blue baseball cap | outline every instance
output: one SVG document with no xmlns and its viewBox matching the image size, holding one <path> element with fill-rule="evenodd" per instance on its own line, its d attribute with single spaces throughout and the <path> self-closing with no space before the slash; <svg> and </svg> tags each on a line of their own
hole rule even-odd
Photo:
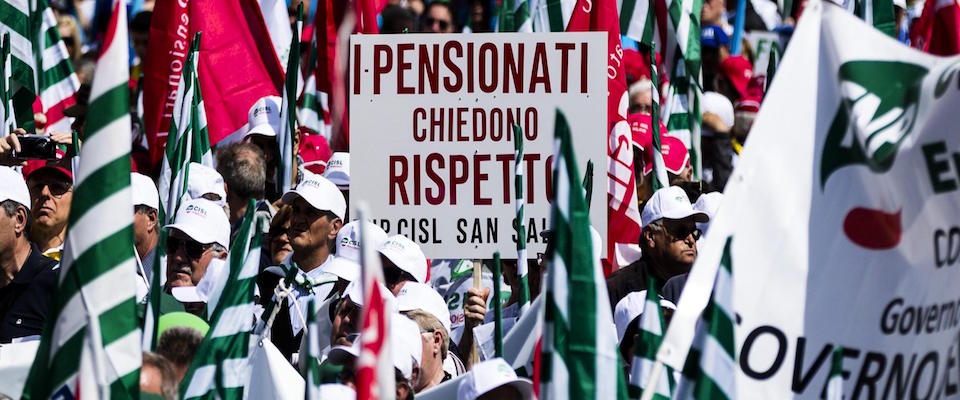
<svg viewBox="0 0 960 400">
<path fill-rule="evenodd" d="M 730 43 L 730 39 L 726 32 L 720 26 L 714 25 L 706 25 L 701 30 L 701 45 L 704 47 L 713 48 L 717 48 L 721 46 L 728 46 Z"/>
</svg>

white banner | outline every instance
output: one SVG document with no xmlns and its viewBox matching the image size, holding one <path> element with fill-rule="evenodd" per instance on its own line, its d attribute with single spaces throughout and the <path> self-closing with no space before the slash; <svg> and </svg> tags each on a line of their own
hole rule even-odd
<svg viewBox="0 0 960 400">
<path fill-rule="evenodd" d="M 490 258 L 497 249 L 506 259 L 516 254 L 513 123 L 524 129 L 525 219 L 530 259 L 546 249 L 538 233 L 549 227 L 549 196 L 556 110 L 563 110 L 570 124 L 581 172 L 589 159 L 595 164 L 592 189 L 591 221 L 602 235 L 606 234 L 607 99 L 606 92 L 606 33 L 590 33 L 431 35 L 352 35 L 350 83 L 351 203 L 361 200 L 368 202 L 380 226 L 390 234 L 403 234 L 420 245 L 428 258 Z"/>
<path fill-rule="evenodd" d="M 907 48 L 837 7 L 816 1 L 808 5 L 752 130 L 742 158 L 728 184 L 724 202 L 709 232 L 672 320 L 658 358 L 674 366 L 682 366 L 697 317 L 708 299 L 725 241 L 731 237 L 738 397 L 759 399 L 822 398 L 830 367 L 830 352 L 842 345 L 845 398 L 956 398 L 960 392 L 960 133 L 960 57 L 935 57 Z"/>
</svg>

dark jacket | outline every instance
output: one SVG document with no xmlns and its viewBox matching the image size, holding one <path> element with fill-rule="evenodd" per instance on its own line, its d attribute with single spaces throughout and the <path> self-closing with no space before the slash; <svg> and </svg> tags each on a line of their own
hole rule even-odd
<svg viewBox="0 0 960 400">
<path fill-rule="evenodd" d="M 607 277 L 606 281 L 611 310 L 615 308 L 617 303 L 629 293 L 647 289 L 649 276 L 653 276 L 650 272 L 646 261 L 642 259 L 631 264 L 612 273 Z M 658 278 L 654 277 L 656 288 L 659 294 L 664 282 Z"/>
<path fill-rule="evenodd" d="M 11 282 L 0 289 L 0 343 L 9 343 L 12 339 L 41 334 L 56 287 L 58 271 L 53 268 L 58 264 L 56 260 L 43 256 L 37 247 L 31 243 L 31 252 L 24 264 Z"/>
</svg>

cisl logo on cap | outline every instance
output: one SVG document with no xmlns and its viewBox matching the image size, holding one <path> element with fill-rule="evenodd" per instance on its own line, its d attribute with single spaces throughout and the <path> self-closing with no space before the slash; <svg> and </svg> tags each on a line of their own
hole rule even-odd
<svg viewBox="0 0 960 400">
<path fill-rule="evenodd" d="M 328 161 L 328 166 L 333 167 L 339 167 L 343 166 L 343 164 L 342 160 L 338 159 L 334 160 L 332 160 Z"/>
<path fill-rule="evenodd" d="M 388 240 L 388 241 L 384 243 L 384 247 L 388 247 L 399 250 L 405 250 L 405 246 L 402 242 L 394 240 Z"/>
<path fill-rule="evenodd" d="M 264 107 L 259 107 L 255 109 L 253 113 L 254 117 L 259 117 L 261 114 L 266 113 L 271 113 L 271 109 L 270 106 L 262 106 Z"/>
<path fill-rule="evenodd" d="M 344 237 L 341 241 L 341 246 L 349 246 L 356 249 L 359 249 L 359 242 L 353 239 L 348 237 Z"/>
<path fill-rule="evenodd" d="M 188 214 L 195 214 L 205 218 L 207 217 L 207 211 L 201 207 L 196 205 L 191 204 L 186 206 L 185 213 Z"/>
<path fill-rule="evenodd" d="M 309 187 L 320 188 L 320 182 L 317 180 L 311 179 L 307 179 L 302 182 L 301 185 L 305 187 Z"/>
</svg>

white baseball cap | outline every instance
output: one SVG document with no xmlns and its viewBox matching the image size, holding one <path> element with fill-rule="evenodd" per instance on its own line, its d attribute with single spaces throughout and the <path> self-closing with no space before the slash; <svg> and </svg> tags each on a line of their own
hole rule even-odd
<svg viewBox="0 0 960 400">
<path fill-rule="evenodd" d="M 397 295 L 398 311 L 403 312 L 419 309 L 424 311 L 437 318 L 446 330 L 448 337 L 451 331 L 450 313 L 446 302 L 440 294 L 430 286 L 426 284 L 415 282 L 407 282 L 402 287 Z"/>
<path fill-rule="evenodd" d="M 524 399 L 534 399 L 531 380 L 518 377 L 508 363 L 501 358 L 493 358 L 474 365 L 461 382 L 458 389 L 457 398 L 461 400 L 473 400 L 493 390 L 503 386 L 511 386 L 517 389 Z"/>
<path fill-rule="evenodd" d="M 245 137 L 252 135 L 259 135 L 275 137 L 280 127 L 280 107 L 282 99 L 278 96 L 268 96 L 258 99 L 248 112 L 248 130 L 244 136 Z"/>
<path fill-rule="evenodd" d="M 400 269 L 408 273 L 414 277 L 416 281 L 422 283 L 426 282 L 427 272 L 428 265 L 424 254 L 418 245 L 403 235 L 394 235 L 386 240 L 379 248 L 379 253 L 386 257 Z"/>
<path fill-rule="evenodd" d="M 394 365 L 408 381 L 412 379 L 413 363 L 416 363 L 417 367 L 421 366 L 422 350 L 422 341 L 420 328 L 416 323 L 405 316 L 394 312 L 391 316 L 389 334 L 393 355 L 393 361 Z M 412 387 L 417 382 L 411 382 Z"/>
<path fill-rule="evenodd" d="M 703 112 L 709 112 L 718 116 L 725 125 L 732 128 L 734 124 L 734 107 L 730 100 L 726 97 L 716 92 L 709 91 L 704 93 L 703 92 L 702 105 Z"/>
<path fill-rule="evenodd" d="M 225 260 L 214 258 L 208 265 L 202 277 L 196 286 L 191 286 L 175 287 L 171 288 L 171 294 L 174 298 L 182 303 L 186 303 L 207 302 L 218 283 L 224 283 L 228 278 L 228 268 Z"/>
<path fill-rule="evenodd" d="M 155 210 L 159 210 L 159 196 L 157 188 L 152 179 L 140 173 L 132 172 L 131 175 L 131 187 L 133 206 L 144 205 Z"/>
<path fill-rule="evenodd" d="M 322 176 L 312 173 L 308 171 L 304 171 L 302 180 L 297 184 L 296 188 L 287 192 L 282 196 L 281 200 L 284 204 L 291 205 L 297 198 L 301 197 L 311 205 L 314 209 L 329 211 L 333 213 L 340 218 L 344 218 L 346 210 L 346 203 L 342 193 L 334 184 Z"/>
<path fill-rule="evenodd" d="M 196 241 L 203 244 L 216 243 L 229 249 L 230 227 L 229 221 L 222 207 L 207 199 L 200 198 L 189 200 L 182 204 L 176 214 L 173 224 L 167 225 L 165 229 L 177 229 Z"/>
<path fill-rule="evenodd" d="M 684 190 L 676 186 L 670 186 L 659 190 L 652 195 L 645 205 L 641 214 L 642 228 L 645 228 L 651 223 L 661 219 L 679 220 L 693 217 L 695 222 L 709 222 L 709 216 L 702 212 L 694 210 Z"/>
<path fill-rule="evenodd" d="M 359 264 L 360 260 L 360 227 L 361 221 L 356 220 L 342 226 L 337 235 L 336 240 L 336 256 L 339 258 L 345 258 Z M 364 222 L 365 232 L 367 236 L 366 245 L 374 249 L 379 249 L 388 237 L 385 231 L 377 225 L 369 222 Z"/>
<path fill-rule="evenodd" d="M 348 299 L 352 302 L 361 307 L 364 305 L 364 299 L 362 291 L 362 287 L 363 283 L 359 279 L 349 283 L 345 289 L 344 292 L 343 298 Z M 384 298 L 384 302 L 389 303 L 387 307 L 391 308 L 395 307 L 396 299 L 390 290 L 384 284 L 379 284 L 381 292 Z"/>
<path fill-rule="evenodd" d="M 617 303 L 614 310 L 614 324 L 615 322 L 618 338 L 618 343 L 622 341 L 625 334 L 631 322 L 643 313 L 647 295 L 647 290 L 636 291 L 628 294 Z M 662 308 L 676 310 L 676 306 L 671 302 L 660 297 L 659 303 Z"/>
<path fill-rule="evenodd" d="M 324 176 L 339 187 L 343 189 L 349 189 L 350 179 L 350 154 L 346 152 L 335 152 L 327 162 L 326 168 L 324 171 Z"/>
<path fill-rule="evenodd" d="M 332 274 L 349 282 L 354 282 L 360 278 L 360 274 L 361 266 L 357 263 L 349 259 L 341 257 L 330 256 L 327 262 L 323 264 L 322 271 Z"/>
<path fill-rule="evenodd" d="M 189 171 L 188 192 L 191 198 L 200 198 L 207 194 L 213 194 L 219 196 L 219 201 L 213 201 L 222 207 L 226 204 L 226 196 L 224 180 L 221 174 L 214 169 L 199 163 L 191 162 L 189 166 Z"/>
<path fill-rule="evenodd" d="M 723 201 L 723 194 L 720 192 L 712 192 L 703 194 L 697 199 L 696 203 L 692 206 L 694 210 L 704 212 L 710 219 L 712 221 Z M 705 235 L 709 229 L 710 221 L 700 223 L 696 223 L 698 229 Z"/>
<path fill-rule="evenodd" d="M 30 210 L 31 204 L 31 198 L 23 175 L 9 167 L 0 167 L 0 202 L 10 200 L 18 203 L 22 205 L 28 210 Z"/>
</svg>

